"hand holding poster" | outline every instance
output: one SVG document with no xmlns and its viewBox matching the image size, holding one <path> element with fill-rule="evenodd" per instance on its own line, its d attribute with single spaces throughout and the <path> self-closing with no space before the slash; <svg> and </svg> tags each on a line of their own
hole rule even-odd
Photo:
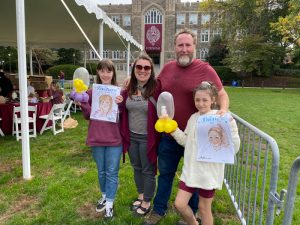
<svg viewBox="0 0 300 225">
<path fill-rule="evenodd" d="M 92 103 L 91 110 L 90 119 L 107 121 L 111 122 L 115 122 L 117 121 L 118 111 L 118 106 L 115 102 L 116 96 L 120 95 L 120 92 L 121 88 L 116 86 L 108 85 L 97 84 L 93 84 Z"/>
<path fill-rule="evenodd" d="M 231 134 L 230 125 L 230 121 L 231 117 L 230 114 L 227 114 L 223 116 L 217 115 L 204 115 L 199 117 L 197 121 L 197 138 L 197 151 L 198 149 L 197 157 L 197 161 L 211 162 L 218 163 L 223 163 L 234 164 L 234 147 Z"/>
</svg>

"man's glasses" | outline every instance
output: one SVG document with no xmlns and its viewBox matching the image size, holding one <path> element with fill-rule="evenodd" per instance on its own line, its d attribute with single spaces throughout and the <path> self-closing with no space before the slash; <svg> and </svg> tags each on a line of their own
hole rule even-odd
<svg viewBox="0 0 300 225">
<path fill-rule="evenodd" d="M 148 65 L 144 66 L 140 65 L 135 65 L 135 67 L 136 69 L 141 71 L 143 68 L 146 72 L 147 71 L 151 70 L 151 66 L 146 66 Z"/>
</svg>

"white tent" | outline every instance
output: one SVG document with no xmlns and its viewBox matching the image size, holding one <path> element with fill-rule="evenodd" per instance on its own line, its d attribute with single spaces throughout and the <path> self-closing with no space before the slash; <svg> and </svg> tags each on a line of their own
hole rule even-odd
<svg viewBox="0 0 300 225">
<path fill-rule="evenodd" d="M 18 46 L 18 72 L 19 78 L 22 125 L 22 149 L 23 179 L 31 179 L 30 164 L 30 151 L 28 131 L 28 117 L 27 113 L 28 109 L 28 102 L 26 86 L 27 81 L 26 60 L 26 45 L 30 48 L 41 47 L 61 47 L 86 48 L 88 45 L 96 51 L 95 45 L 99 47 L 100 54 L 96 53 L 99 57 L 104 48 L 117 49 L 126 49 L 130 50 L 131 43 L 138 49 L 142 49 L 142 46 L 110 19 L 97 5 L 94 0 L 0 0 L 0 27 L 2 28 L 0 34 L 0 46 Z M 128 51 L 128 61 L 130 51 Z"/>
<path fill-rule="evenodd" d="M 127 41 L 139 49 L 143 47 L 129 34 L 111 20 L 99 6 L 92 0 L 24 0 L 25 12 L 26 44 L 35 47 L 47 47 L 82 48 L 87 45 L 87 41 L 81 33 L 66 9 L 63 3 L 67 6 L 83 29 L 86 34 L 95 47 L 99 47 L 99 28 L 102 21 L 103 23 L 103 33 L 104 47 L 111 49 L 127 49 Z M 0 0 L 0 25 L 1 29 L 0 36 L 0 44 L 13 46 L 17 44 L 16 25 L 16 5 L 14 0 Z M 121 43 L 124 42 L 125 46 Z"/>
</svg>

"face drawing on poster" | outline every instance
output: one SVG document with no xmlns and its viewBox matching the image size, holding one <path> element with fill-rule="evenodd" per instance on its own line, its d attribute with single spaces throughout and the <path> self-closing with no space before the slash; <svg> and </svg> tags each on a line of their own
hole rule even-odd
<svg viewBox="0 0 300 225">
<path fill-rule="evenodd" d="M 222 126 L 218 125 L 218 126 L 211 127 L 208 132 L 208 138 L 209 142 L 211 145 L 213 150 L 217 151 L 222 150 L 222 147 L 228 147 L 229 145 L 227 139 L 226 134 Z"/>
<path fill-rule="evenodd" d="M 100 95 L 99 100 L 99 116 L 101 117 L 105 117 L 109 116 L 109 115 L 112 111 L 113 101 L 112 97 L 110 95 L 104 94 L 105 95 Z"/>
</svg>

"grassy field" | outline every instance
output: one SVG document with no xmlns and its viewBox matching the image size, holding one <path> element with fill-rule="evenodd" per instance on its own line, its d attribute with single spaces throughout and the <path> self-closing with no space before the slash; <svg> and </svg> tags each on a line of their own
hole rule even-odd
<svg viewBox="0 0 300 225">
<path fill-rule="evenodd" d="M 282 189 L 287 189 L 288 185 L 289 174 L 292 163 L 300 154 L 299 131 L 300 133 L 300 116 L 299 112 L 300 108 L 300 89 L 289 89 L 273 89 L 233 88 L 227 88 L 230 97 L 231 105 L 230 110 L 261 130 L 273 137 L 277 142 L 280 153 L 280 159 L 278 180 L 277 193 Z M 297 190 L 296 203 L 294 209 L 294 215 L 299 215 L 300 211 L 300 183 Z M 283 211 L 280 216 L 275 218 L 274 224 L 280 224 L 283 216 Z M 294 218 L 293 224 L 300 224 L 300 218 L 295 216 Z"/>
<path fill-rule="evenodd" d="M 33 177 L 32 181 L 24 181 L 22 177 L 22 165 L 21 142 L 17 142 L 15 138 L 10 136 L 0 137 L 0 224 L 121 224 L 140 224 L 142 219 L 133 217 L 129 207 L 131 202 L 137 195 L 134 187 L 132 170 L 128 158 L 121 164 L 119 189 L 115 205 L 115 211 L 116 217 L 110 221 L 101 220 L 102 215 L 95 212 L 95 204 L 99 197 L 96 168 L 91 156 L 89 148 L 85 146 L 87 123 L 79 112 L 73 116 L 80 123 L 76 129 L 71 129 L 55 136 L 49 131 L 31 140 L 31 169 Z M 300 90 L 227 88 L 231 101 L 231 111 L 272 136 L 277 141 L 280 151 L 280 169 L 278 189 L 287 188 L 289 172 L 292 162 L 300 153 L 299 135 L 300 131 Z M 240 224 L 224 187 L 223 190 L 217 193 L 213 206 L 213 210 L 215 218 L 215 224 Z M 179 218 L 172 206 L 177 188 L 174 188 L 170 203 L 170 210 L 167 216 L 160 224 L 165 225 L 175 224 Z M 294 215 L 300 215 L 300 185 L 298 186 Z M 282 216 L 275 218 L 275 224 L 280 225 Z M 300 224 L 300 218 L 294 217 L 293 224 Z M 178 180 L 177 176 L 174 186 L 177 186 Z"/>
</svg>

